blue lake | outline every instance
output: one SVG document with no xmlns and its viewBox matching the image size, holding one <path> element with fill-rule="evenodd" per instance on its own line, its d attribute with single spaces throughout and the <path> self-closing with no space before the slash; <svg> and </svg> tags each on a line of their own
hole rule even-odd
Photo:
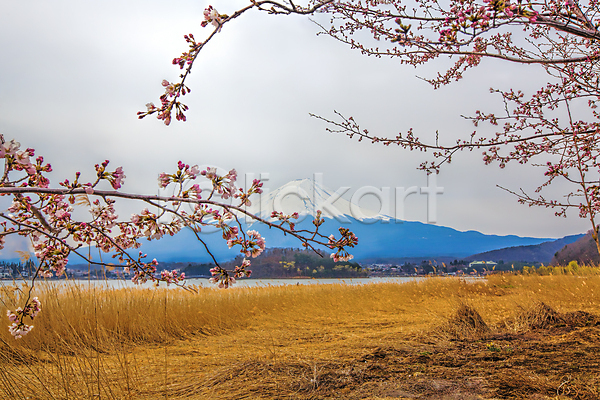
<svg viewBox="0 0 600 400">
<path fill-rule="evenodd" d="M 325 285 L 329 284 L 346 285 L 359 285 L 383 283 L 395 283 L 400 284 L 413 281 L 428 279 L 423 277 L 374 277 L 372 278 L 325 279 L 241 279 L 236 281 L 232 288 L 247 287 L 263 287 L 274 286 L 297 285 Z M 88 286 L 114 288 L 137 287 L 144 288 L 149 288 L 153 286 L 150 282 L 140 285 L 135 285 L 129 280 L 114 280 L 66 280 L 36 281 L 36 285 L 43 285 L 47 283 L 53 285 L 77 284 L 83 286 Z M 212 288 L 217 286 L 212 284 L 205 278 L 186 279 L 186 284 L 202 287 Z M 11 286 L 15 283 L 21 284 L 25 281 L 0 280 L 0 286 Z M 177 289 L 177 286 L 171 285 L 168 287 Z M 165 283 L 161 283 L 160 287 L 166 287 Z"/>
</svg>

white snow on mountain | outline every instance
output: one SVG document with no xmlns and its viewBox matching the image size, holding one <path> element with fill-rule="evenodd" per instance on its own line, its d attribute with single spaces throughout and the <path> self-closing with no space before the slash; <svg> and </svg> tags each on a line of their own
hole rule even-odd
<svg viewBox="0 0 600 400">
<path fill-rule="evenodd" d="M 335 191 L 324 186 L 316 175 L 315 179 L 300 179 L 292 181 L 272 191 L 265 188 L 259 199 L 256 195 L 252 197 L 253 203 L 246 209 L 264 219 L 271 220 L 271 214 L 274 210 L 289 214 L 296 212 L 300 215 L 299 223 L 308 216 L 315 216 L 317 210 L 321 210 L 324 218 L 334 219 L 341 223 L 349 223 L 351 218 L 365 222 L 376 222 L 377 220 L 388 221 L 393 218 L 386 212 L 377 212 L 360 206 L 359 203 L 362 196 L 367 195 L 379 195 L 378 189 L 369 187 L 360 188 L 352 193 L 350 187 L 342 187 Z M 344 195 L 351 196 L 351 201 L 345 200 Z M 383 206 L 385 211 L 386 200 L 382 200 Z"/>
</svg>

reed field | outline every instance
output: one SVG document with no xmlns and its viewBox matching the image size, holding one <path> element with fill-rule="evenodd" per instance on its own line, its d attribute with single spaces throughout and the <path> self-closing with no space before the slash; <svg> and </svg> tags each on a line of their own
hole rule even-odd
<svg viewBox="0 0 600 400">
<path fill-rule="evenodd" d="M 20 341 L 12 338 L 6 328 L 0 329 L 0 399 L 313 399 L 330 398 L 365 399 L 600 399 L 600 278 L 593 267 L 582 275 L 492 275 L 484 279 L 432 278 L 402 284 L 388 283 L 360 285 L 315 285 L 232 288 L 225 290 L 196 287 L 192 290 L 149 288 L 112 289 L 73 284 L 64 286 L 40 284 L 33 290 L 42 302 L 42 311 L 32 324 L 36 327 Z M 0 287 L 3 308 L 18 305 L 23 289 L 7 284 Z"/>
</svg>

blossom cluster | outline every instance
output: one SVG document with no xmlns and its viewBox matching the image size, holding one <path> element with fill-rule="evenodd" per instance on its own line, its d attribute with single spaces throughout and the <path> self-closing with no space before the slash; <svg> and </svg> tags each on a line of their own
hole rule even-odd
<svg viewBox="0 0 600 400">
<path fill-rule="evenodd" d="M 180 275 L 155 276 L 157 262 L 144 262 L 141 254 L 137 259 L 130 256 L 126 249 L 140 247 L 139 238 L 165 232 L 174 233 L 179 229 L 178 224 L 170 224 L 153 230 L 155 220 L 148 217 L 145 223 L 119 222 L 115 207 L 116 200 L 110 197 L 119 193 L 97 190 L 101 182 L 107 182 L 113 190 L 120 190 L 126 178 L 123 169 L 108 170 L 109 160 L 95 165 L 95 180 L 91 182 L 80 182 L 81 173 L 77 172 L 73 182 L 67 179 L 61 182 L 62 189 L 49 189 L 49 180 L 43 175 L 53 170 L 49 164 L 44 164 L 42 156 L 32 162 L 33 149 L 20 150 L 20 143 L 13 140 L 7 142 L 0 134 L 0 152 L 4 158 L 5 173 L 0 182 L 0 196 L 12 195 L 13 200 L 6 213 L 1 213 L 0 234 L 0 246 L 4 245 L 6 235 L 17 234 L 30 237 L 34 255 L 37 260 L 37 266 L 33 278 L 58 276 L 64 273 L 70 257 L 74 254 L 84 257 L 78 250 L 83 246 L 95 246 L 107 253 L 111 252 L 127 270 L 132 269 L 134 273 L 133 282 L 143 282 L 149 279 L 171 283 L 181 283 L 184 278 Z M 25 335 L 33 328 L 22 321 L 24 317 L 34 318 L 40 310 L 40 301 L 36 298 L 29 303 L 7 314 L 11 322 L 10 331 L 17 338 Z M 90 221 L 79 221 L 73 218 L 74 206 L 86 206 L 90 213 Z M 25 176 L 14 176 L 24 172 Z M 99 198 L 89 199 L 96 194 Z"/>
<path fill-rule="evenodd" d="M 349 230 L 345 228 L 340 227 L 339 230 L 341 237 L 337 240 L 333 234 L 329 236 L 329 242 L 328 246 L 333 249 L 337 250 L 329 256 L 336 262 L 341 261 L 348 261 L 354 258 L 345 248 L 352 248 L 358 244 L 358 238 Z"/>
<path fill-rule="evenodd" d="M 182 70 L 186 65 L 190 66 L 193 62 L 198 52 L 201 48 L 203 44 L 202 42 L 196 42 L 196 41 L 192 33 L 183 36 L 186 42 L 187 42 L 190 48 L 189 52 L 185 52 L 179 57 L 174 58 L 172 62 L 173 65 L 178 65 Z M 188 94 L 190 91 L 188 87 Z"/>
<path fill-rule="evenodd" d="M 250 277 L 252 271 L 247 268 L 251 265 L 250 261 L 244 258 L 241 265 L 235 267 L 234 271 L 229 271 L 219 266 L 216 266 L 210 270 L 212 277 L 208 280 L 212 283 L 216 284 L 220 288 L 227 288 L 234 284 L 238 278 L 246 277 Z"/>
<path fill-rule="evenodd" d="M 258 256 L 264 251 L 265 247 L 265 242 L 264 238 L 260 234 L 260 233 L 254 230 L 248 230 L 245 236 L 238 235 L 231 237 L 227 240 L 227 244 L 230 249 L 235 245 L 240 245 L 242 248 L 241 252 L 245 254 L 246 257 L 252 257 L 254 258 Z"/>
<path fill-rule="evenodd" d="M 206 27 L 209 23 L 220 31 L 224 19 L 228 17 L 225 15 L 220 15 L 215 8 L 211 4 L 203 11 L 204 19 L 201 23 L 201 27 Z"/>
<path fill-rule="evenodd" d="M 155 259 L 148 263 L 143 262 L 142 259 L 148 256 L 139 251 L 138 260 L 133 265 L 135 266 L 134 271 L 131 281 L 136 284 L 146 283 L 149 279 L 158 284 L 159 281 L 164 281 L 168 283 L 178 283 L 180 282 L 177 276 L 169 275 L 161 275 L 159 279 L 154 276 L 157 269 L 158 261 Z M 128 263 L 123 272 L 129 273 L 132 263 Z M 185 277 L 185 276 L 181 277 L 182 281 Z"/>
<path fill-rule="evenodd" d="M 28 317 L 32 320 L 38 315 L 41 310 L 41 303 L 37 297 L 34 297 L 26 304 L 24 308 L 19 307 L 13 312 L 7 309 L 7 317 L 12 324 L 8 326 L 10 334 L 16 339 L 20 339 L 33 329 L 34 325 L 28 325 L 23 322 L 24 318 Z"/>
<path fill-rule="evenodd" d="M 530 8 L 532 5 L 524 5 L 520 2 L 518 3 L 512 3 L 508 0 L 483 0 L 484 4 L 478 5 L 472 2 L 456 2 L 450 8 L 442 26 L 446 26 L 447 28 L 439 30 L 440 41 L 451 45 L 457 42 L 457 33 L 462 33 L 468 36 L 478 31 L 484 31 L 490 28 L 492 24 L 502 19 L 526 18 L 531 23 L 536 23 L 538 16 L 538 12 Z"/>
<path fill-rule="evenodd" d="M 5 173 L 0 182 L 0 196 L 12 196 L 12 202 L 6 213 L 0 213 L 0 247 L 4 244 L 6 235 L 17 234 L 29 237 L 33 245 L 34 255 L 37 260 L 34 278 L 58 276 L 64 273 L 71 257 L 81 257 L 87 262 L 121 268 L 137 284 L 148 282 L 184 285 L 185 275 L 174 270 L 158 272 L 159 262 L 138 251 L 136 256 L 131 251 L 140 247 L 142 240 L 158 240 L 167 235 L 175 235 L 184 227 L 190 228 L 197 236 L 207 226 L 219 229 L 229 248 L 239 247 L 240 253 L 249 258 L 259 256 L 267 246 L 265 240 L 257 230 L 245 230 L 238 217 L 244 214 L 269 226 L 273 224 L 249 213 L 246 209 L 252 195 L 262 193 L 262 182 L 254 180 L 250 188 L 245 190 L 236 186 L 237 172 L 234 168 L 224 174 L 211 167 L 201 171 L 199 167 L 179 161 L 175 173 L 161 173 L 158 177 L 158 187 L 170 190 L 173 195 L 163 196 L 129 194 L 122 192 L 125 176 L 123 168 L 109 169 L 109 160 L 95 165 L 95 179 L 89 182 L 84 181 L 80 172 L 75 173 L 75 179 L 61 181 L 56 189 L 50 188 L 45 173 L 52 171 L 50 164 L 44 164 L 42 156 L 31 162 L 34 149 L 20 150 L 20 144 L 15 141 L 6 142 L 0 134 L 0 152 L 4 153 Z M 16 337 L 22 337 L 33 328 L 22 321 L 24 317 L 34 318 L 40 311 L 39 301 L 35 299 L 23 307 L 7 313 L 11 322 L 10 331 Z M 297 214 L 286 216 L 277 214 L 289 224 L 274 227 L 295 237 L 308 247 L 314 245 L 327 246 L 326 237 L 317 231 L 323 220 L 318 216 L 314 232 L 306 231 L 296 232 L 289 218 L 297 218 Z M 240 278 L 250 276 L 250 261 L 246 259 L 231 272 L 221 268 L 215 259 L 217 282 L 221 287 L 228 287 Z M 147 205 L 125 221 L 119 218 L 117 204 L 119 198 L 137 200 Z M 93 246 L 117 260 L 115 264 L 95 261 L 79 250 Z M 194 182 L 201 177 L 212 183 L 212 190 L 203 199 L 199 185 Z M 76 219 L 75 207 L 87 208 L 90 219 L 83 221 Z M 104 183 L 110 190 L 101 189 Z M 182 208 L 185 203 L 194 206 Z M 210 249 L 204 244 L 211 257 Z"/>
<path fill-rule="evenodd" d="M 164 93 L 160 97 L 160 106 L 156 106 L 153 102 L 146 103 L 146 110 L 137 112 L 138 119 L 142 119 L 149 115 L 156 114 L 158 120 L 162 120 L 165 125 L 170 125 L 172 118 L 172 113 L 175 112 L 175 119 L 184 122 L 187 120 L 185 113 L 189 108 L 187 105 L 181 102 L 180 98 L 185 95 L 191 92 L 191 89 L 185 85 L 185 81 L 191 70 L 194 61 L 206 42 L 197 42 L 192 33 L 183 36 L 189 47 L 188 51 L 182 53 L 179 57 L 175 57 L 172 61 L 172 65 L 178 65 L 181 70 L 185 68 L 185 72 L 180 76 L 181 81 L 176 84 L 165 79 L 161 83 L 164 89 Z M 210 6 L 203 12 L 204 18 L 200 26 L 205 27 L 210 24 L 215 28 L 214 34 L 220 31 L 224 22 L 229 16 L 219 14 L 215 8 Z"/>
<path fill-rule="evenodd" d="M 186 121 L 185 111 L 186 111 L 190 108 L 179 100 L 179 98 L 187 93 L 191 92 L 190 88 L 182 83 L 172 83 L 165 79 L 161 83 L 165 91 L 160 97 L 161 107 L 156 106 L 153 102 L 146 103 L 146 111 L 141 111 L 137 113 L 139 119 L 142 119 L 147 116 L 156 113 L 158 119 L 163 121 L 166 126 L 170 125 L 172 118 L 172 112 L 175 111 L 177 121 Z"/>
<path fill-rule="evenodd" d="M 234 12 L 232 16 L 221 14 L 210 4 L 203 12 L 202 28 L 211 25 L 214 29 L 205 41 L 197 41 L 192 33 L 183 36 L 188 46 L 188 50 L 172 60 L 172 64 L 178 66 L 182 71 L 178 84 L 163 80 L 162 84 L 166 92 L 160 96 L 160 107 L 151 102 L 146 104 L 146 110 L 137 112 L 137 117 L 141 119 L 156 113 L 157 119 L 162 120 L 166 126 L 171 123 L 173 110 L 176 114 L 176 120 L 184 122 L 187 120 L 185 113 L 189 108 L 179 99 L 191 91 L 185 82 L 192 69 L 194 62 L 203 48 L 215 35 L 221 31 L 225 23 L 239 17 L 247 11 L 254 8 L 273 14 L 299 14 L 306 15 L 311 14 L 327 7 L 331 0 L 326 0 L 315 2 L 306 7 L 294 4 L 293 2 L 261 1 L 252 0 L 250 4 Z"/>
<path fill-rule="evenodd" d="M 244 193 L 238 193 L 235 197 L 239 198 L 242 205 L 249 206 L 252 204 L 250 200 L 250 196 L 254 194 L 259 194 L 263 193 L 263 192 L 262 188 L 263 184 L 260 180 L 256 179 L 254 179 L 252 184 L 250 188 Z"/>
<path fill-rule="evenodd" d="M 294 231 L 295 229 L 295 223 L 290 220 L 294 219 L 298 219 L 300 215 L 296 212 L 295 212 L 289 215 L 287 215 L 282 212 L 276 211 L 272 211 L 271 218 L 276 219 L 281 222 L 280 226 L 286 224 L 288 225 L 290 230 Z"/>
<path fill-rule="evenodd" d="M 172 174 L 160 173 L 158 179 L 160 188 L 165 188 L 171 183 L 183 183 L 187 180 L 194 180 L 199 176 L 200 172 L 198 165 L 191 166 L 180 161 L 178 163 L 178 169 L 176 173 Z M 199 194 L 201 192 L 196 184 L 193 189 Z"/>
<path fill-rule="evenodd" d="M 219 175 L 216 168 L 209 167 L 205 170 L 201 171 L 201 175 L 212 182 L 213 189 L 208 198 L 212 197 L 215 193 L 224 199 L 228 199 L 232 197 L 236 198 L 240 196 L 237 192 L 237 189 L 235 183 L 237 179 L 237 171 L 233 169 L 223 176 Z"/>
<path fill-rule="evenodd" d="M 169 285 L 171 283 L 176 283 L 185 280 L 185 273 L 180 273 L 179 271 L 175 270 L 169 271 L 164 269 L 161 273 L 161 279 Z"/>
</svg>

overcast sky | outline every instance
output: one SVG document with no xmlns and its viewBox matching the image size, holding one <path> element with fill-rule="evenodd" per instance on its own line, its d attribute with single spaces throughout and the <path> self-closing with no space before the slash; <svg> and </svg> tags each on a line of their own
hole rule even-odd
<svg viewBox="0 0 600 400">
<path fill-rule="evenodd" d="M 185 0 L 76 1 L 66 0 L 16 2 L 3 0 L 0 24 L 0 133 L 38 151 L 54 166 L 53 184 L 80 171 L 92 181 L 93 165 L 108 158 L 114 166 L 123 166 L 127 177 L 125 191 L 156 194 L 158 173 L 175 171 L 176 161 L 238 169 L 239 173 L 269 173 L 265 186 L 274 189 L 289 181 L 323 173 L 323 183 L 334 191 L 343 186 L 351 187 L 349 194 L 364 186 L 391 187 L 426 186 L 426 174 L 415 169 L 428 155 L 365 143 L 325 132 L 326 124 L 309 116 L 309 112 L 332 118 L 337 109 L 378 135 L 393 135 L 412 126 L 420 138 L 433 138 L 439 129 L 441 141 L 468 136 L 473 127 L 459 115 L 473 115 L 476 110 L 499 111 L 499 98 L 489 94 L 490 86 L 507 89 L 511 85 L 534 89 L 536 78 L 545 78 L 539 67 L 521 67 L 486 61 L 462 81 L 436 91 L 415 76 L 432 77 L 443 62 L 415 69 L 392 60 L 365 57 L 329 37 L 316 35 L 319 28 L 305 16 L 271 16 L 254 11 L 227 25 L 203 51 L 187 83 L 193 90 L 185 99 L 190 107 L 187 123 L 173 122 L 168 128 L 152 116 L 138 121 L 136 114 L 149 100 L 158 104 L 162 79 L 176 80 L 180 71 L 170 61 L 187 48 L 182 35 L 190 32 L 200 39 L 210 32 L 199 25 L 208 2 Z M 463 154 L 443 170 L 436 181 L 445 191 L 438 199 L 437 224 L 464 230 L 476 230 L 487 233 L 556 238 L 586 231 L 588 226 L 573 213 L 566 219 L 556 218 L 551 210 L 533 209 L 518 204 L 514 197 L 495 186 L 533 190 L 540 181 L 542 171 L 520 166 L 510 166 L 504 170 L 482 164 L 480 152 Z M 425 195 L 410 195 L 403 210 L 407 220 L 427 221 Z M 248 2 L 244 0 L 229 0 L 211 3 L 222 13 L 231 13 Z M 368 207 L 374 204 L 368 197 L 363 200 Z M 558 194 L 567 187 L 556 187 Z"/>
</svg>

